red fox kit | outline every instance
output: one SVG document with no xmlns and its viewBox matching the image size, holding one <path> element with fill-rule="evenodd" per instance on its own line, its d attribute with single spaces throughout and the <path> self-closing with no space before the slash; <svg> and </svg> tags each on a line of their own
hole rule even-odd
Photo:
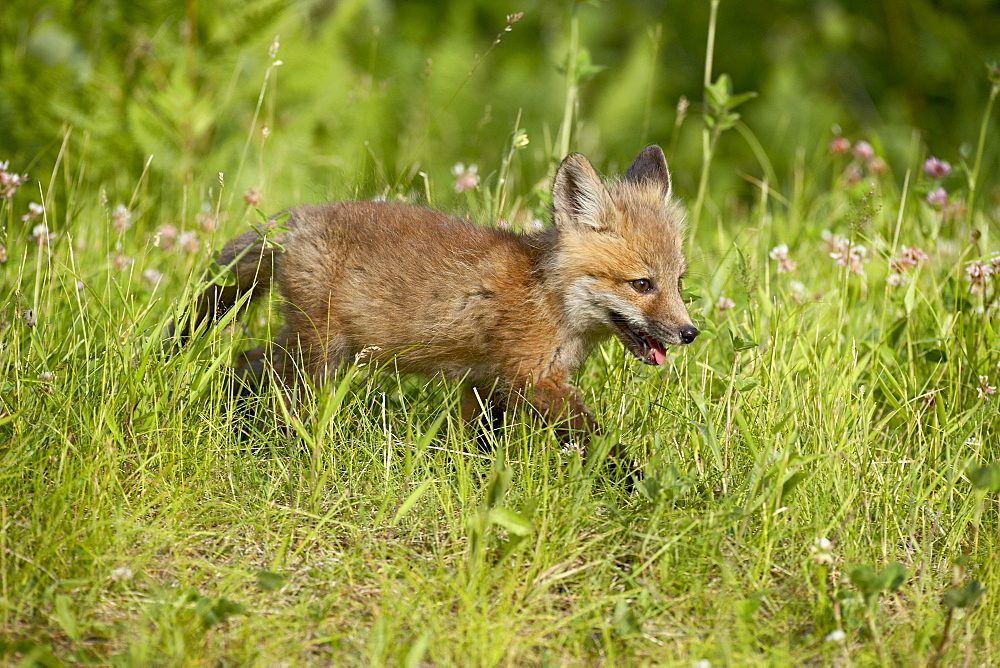
<svg viewBox="0 0 1000 668">
<path fill-rule="evenodd" d="M 285 228 L 264 238 L 264 230 L 252 230 L 226 243 L 217 261 L 234 275 L 235 285 L 210 287 L 197 302 L 192 322 L 220 316 L 244 294 L 264 292 L 273 280 L 284 300 L 284 327 L 271 344 L 244 353 L 236 371 L 246 379 L 259 378 L 270 369 L 289 387 L 305 376 L 317 383 L 365 349 L 377 360 L 392 360 L 401 371 L 443 375 L 465 382 L 462 417 L 471 422 L 485 412 L 494 419 L 513 403 L 525 402 L 545 418 L 586 433 L 597 426 L 570 379 L 597 341 L 614 334 L 642 363 L 664 364 L 667 344 L 689 344 L 700 333 L 691 322 L 679 289 L 686 263 L 682 254 L 683 212 L 672 200 L 670 174 L 661 148 L 652 145 L 641 152 L 621 179 L 604 184 L 586 157 L 573 152 L 562 161 L 553 180 L 553 228 L 525 235 L 475 225 L 426 208 L 390 202 L 361 201 L 299 206 L 288 211 Z"/>
</svg>

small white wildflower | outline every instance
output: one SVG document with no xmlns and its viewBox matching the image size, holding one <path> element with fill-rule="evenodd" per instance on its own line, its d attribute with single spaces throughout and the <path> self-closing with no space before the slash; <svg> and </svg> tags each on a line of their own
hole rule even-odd
<svg viewBox="0 0 1000 668">
<path fill-rule="evenodd" d="M 218 222 L 211 205 L 209 202 L 203 202 L 200 211 L 194 218 L 203 231 L 209 232 L 213 230 L 217 227 Z"/>
<path fill-rule="evenodd" d="M 134 263 L 134 258 L 119 252 L 112 255 L 112 266 L 117 270 L 123 270 Z"/>
<path fill-rule="evenodd" d="M 55 237 L 55 233 L 50 233 L 45 223 L 39 223 L 32 228 L 32 237 L 39 246 L 44 246 L 49 244 Z"/>
<path fill-rule="evenodd" d="M 176 226 L 169 224 L 162 224 L 157 229 L 152 242 L 154 247 L 158 246 L 162 243 L 162 247 L 166 250 L 170 250 L 174 245 L 174 241 L 178 235 L 178 230 Z"/>
<path fill-rule="evenodd" d="M 0 198 L 5 199 L 11 199 L 18 188 L 28 180 L 27 174 L 17 174 L 12 172 L 8 172 L 9 166 L 9 161 L 0 161 Z"/>
<path fill-rule="evenodd" d="M 711 662 L 706 659 L 697 659 L 692 664 L 692 668 L 711 668 Z"/>
<path fill-rule="evenodd" d="M 970 282 L 970 292 L 974 294 L 985 292 L 987 281 L 994 273 L 993 265 L 977 260 L 968 263 L 965 270 L 966 276 L 966 280 Z"/>
<path fill-rule="evenodd" d="M 915 246 L 910 246 L 902 248 L 902 258 L 912 265 L 915 265 L 928 259 L 927 253 L 919 247 Z"/>
<path fill-rule="evenodd" d="M 996 393 L 997 388 L 988 384 L 989 379 L 987 375 L 979 375 L 979 387 L 977 387 L 977 394 L 980 399 L 985 400 L 990 396 Z"/>
<path fill-rule="evenodd" d="M 50 383 L 54 380 L 55 376 L 53 372 L 49 371 L 44 371 L 38 374 L 38 380 L 44 383 Z"/>
<path fill-rule="evenodd" d="M 119 232 L 126 230 L 131 227 L 132 219 L 131 213 L 126 206 L 119 204 L 114 209 L 112 212 L 112 229 Z"/>
<path fill-rule="evenodd" d="M 807 296 L 807 291 L 806 287 L 802 282 L 793 280 L 789 282 L 789 289 L 793 298 L 797 302 L 801 302 L 805 300 Z"/>
<path fill-rule="evenodd" d="M 769 253 L 769 257 L 778 262 L 777 273 L 787 273 L 793 271 L 797 266 L 797 262 L 789 258 L 788 253 L 788 246 L 785 244 L 781 244 L 774 247 Z"/>
<path fill-rule="evenodd" d="M 154 285 L 158 283 L 162 278 L 162 272 L 155 268 L 148 268 L 143 271 L 142 277 L 148 282 Z"/>
<path fill-rule="evenodd" d="M 780 244 L 771 249 L 769 256 L 771 259 L 778 260 L 784 259 L 788 257 L 788 246 L 785 244 Z"/>
<path fill-rule="evenodd" d="M 199 242 L 197 234 L 196 232 L 188 230 L 179 234 L 177 238 L 177 244 L 184 250 L 189 253 L 196 253 L 199 247 Z"/>
<path fill-rule="evenodd" d="M 889 259 L 889 265 L 890 271 L 896 273 L 902 273 L 928 259 L 927 253 L 917 246 L 902 247 L 899 255 Z"/>
<path fill-rule="evenodd" d="M 110 579 L 115 582 L 121 582 L 131 580 L 134 576 L 133 571 L 127 566 L 117 566 L 110 571 Z"/>
<path fill-rule="evenodd" d="M 480 179 L 478 175 L 478 167 L 474 164 L 469 165 L 467 169 L 463 162 L 458 162 L 452 167 L 451 172 L 455 179 L 453 186 L 455 191 L 461 193 L 478 187 Z"/>
<path fill-rule="evenodd" d="M 826 635 L 823 639 L 827 642 L 836 643 L 841 643 L 845 641 L 847 636 L 843 630 L 839 629 L 835 629 Z"/>
<path fill-rule="evenodd" d="M 44 213 L 44 209 L 41 204 L 34 202 L 30 202 L 28 205 L 28 213 L 24 214 L 21 218 L 22 221 L 27 222 L 32 220 L 40 216 Z"/>
<path fill-rule="evenodd" d="M 723 312 L 730 309 L 735 307 L 735 302 L 730 298 L 726 296 L 722 295 L 718 299 L 715 306 L 718 311 Z"/>
<path fill-rule="evenodd" d="M 8 260 L 8 255 L 6 247 L 4 244 L 0 243 L 0 264 L 4 263 Z"/>
<path fill-rule="evenodd" d="M 849 271 L 857 275 L 864 275 L 864 269 L 863 264 L 867 252 L 865 247 L 861 245 L 853 245 L 848 248 L 839 250 L 829 253 L 829 255 L 835 262 L 839 266 L 846 266 Z"/>
<path fill-rule="evenodd" d="M 580 453 L 581 455 L 584 454 L 584 449 L 581 443 L 573 441 L 563 443 L 561 450 L 562 454 Z"/>
<path fill-rule="evenodd" d="M 898 287 L 904 283 L 904 276 L 898 273 L 891 273 L 886 280 L 887 284 L 893 287 Z"/>
<path fill-rule="evenodd" d="M 818 537 L 814 539 L 813 544 L 810 548 L 811 557 L 817 564 L 824 565 L 832 565 L 835 559 L 832 542 L 825 537 Z"/>
</svg>

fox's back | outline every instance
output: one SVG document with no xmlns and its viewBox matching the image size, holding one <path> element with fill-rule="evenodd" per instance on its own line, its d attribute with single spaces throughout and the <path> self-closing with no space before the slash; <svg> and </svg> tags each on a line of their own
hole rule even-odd
<svg viewBox="0 0 1000 668">
<path fill-rule="evenodd" d="M 277 266 L 278 282 L 289 304 L 285 317 L 299 320 L 296 330 L 313 327 L 321 338 L 334 331 L 355 355 L 363 347 L 377 347 L 412 368 L 432 367 L 457 375 L 476 372 L 475 366 L 495 367 L 497 355 L 505 354 L 503 342 L 512 337 L 523 343 L 532 336 L 525 326 L 509 320 L 512 309 L 520 310 L 521 318 L 535 326 L 542 313 L 531 314 L 539 300 L 531 291 L 539 255 L 538 240 L 500 230 L 478 226 L 433 210 L 399 203 L 362 201 L 305 206 L 292 210 L 284 252 Z"/>
</svg>

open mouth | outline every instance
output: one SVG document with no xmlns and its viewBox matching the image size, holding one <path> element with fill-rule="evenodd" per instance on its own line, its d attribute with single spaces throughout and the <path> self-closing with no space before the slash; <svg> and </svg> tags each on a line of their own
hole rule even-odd
<svg viewBox="0 0 1000 668">
<path fill-rule="evenodd" d="M 666 356 L 665 344 L 643 331 L 634 329 L 619 313 L 611 313 L 611 319 L 623 343 L 638 359 L 647 364 L 660 365 L 664 363 Z"/>
</svg>

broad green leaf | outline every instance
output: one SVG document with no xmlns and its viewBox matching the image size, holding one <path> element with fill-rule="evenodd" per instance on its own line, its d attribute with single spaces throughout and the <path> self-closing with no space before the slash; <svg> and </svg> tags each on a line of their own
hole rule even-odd
<svg viewBox="0 0 1000 668">
<path fill-rule="evenodd" d="M 982 489 L 992 494 L 1000 493 L 1000 465 L 996 464 L 990 464 L 990 465 L 978 467 L 969 467 L 968 476 L 973 486 L 977 489 Z"/>
<path fill-rule="evenodd" d="M 263 591 L 271 592 L 280 589 L 285 581 L 285 577 L 272 571 L 262 570 L 257 573 L 257 577 L 258 587 Z"/>
<path fill-rule="evenodd" d="M 518 513 L 506 508 L 499 507 L 497 508 L 492 508 L 487 515 L 487 519 L 492 523 L 497 524 L 516 536 L 526 536 L 531 534 L 534 530 L 534 526 L 530 520 Z"/>
<path fill-rule="evenodd" d="M 80 636 L 80 631 L 78 621 L 72 609 L 72 599 L 68 596 L 64 594 L 60 594 L 55 597 L 54 610 L 54 615 L 60 626 L 71 639 L 78 640 Z"/>
</svg>

